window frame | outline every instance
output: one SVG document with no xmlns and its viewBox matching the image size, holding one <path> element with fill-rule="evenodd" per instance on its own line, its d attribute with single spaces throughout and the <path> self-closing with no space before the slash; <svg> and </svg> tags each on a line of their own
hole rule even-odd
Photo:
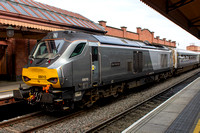
<svg viewBox="0 0 200 133">
<path fill-rule="evenodd" d="M 82 54 L 86 46 L 87 42 L 81 42 L 77 44 L 71 53 L 69 57 L 70 58 L 76 57 Z M 85 45 L 81 48 L 81 52 L 80 50 L 79 53 L 75 55 L 73 55 L 73 54 L 75 50 L 80 44 L 84 44 Z"/>
</svg>

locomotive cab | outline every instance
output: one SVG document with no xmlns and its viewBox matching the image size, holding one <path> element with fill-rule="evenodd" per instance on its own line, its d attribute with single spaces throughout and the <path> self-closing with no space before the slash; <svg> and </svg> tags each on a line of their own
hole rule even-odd
<svg viewBox="0 0 200 133">
<path fill-rule="evenodd" d="M 30 104 L 34 104 L 39 103 L 48 110 L 55 109 L 57 105 L 59 109 L 67 109 L 73 106 L 72 101 L 77 101 L 81 99 L 83 94 L 80 90 L 89 88 L 91 83 L 90 76 L 92 76 L 92 80 L 94 84 L 98 84 L 98 47 L 97 49 L 98 44 L 96 39 L 92 37 L 88 38 L 88 34 L 80 34 L 77 39 L 76 33 L 69 31 L 58 31 L 49 33 L 46 37 L 36 44 L 31 53 L 28 60 L 28 64 L 23 68 L 22 73 L 22 78 L 25 83 L 31 87 L 15 90 L 13 94 L 15 99 L 25 99 Z M 86 38 L 93 42 L 89 42 Z"/>
</svg>

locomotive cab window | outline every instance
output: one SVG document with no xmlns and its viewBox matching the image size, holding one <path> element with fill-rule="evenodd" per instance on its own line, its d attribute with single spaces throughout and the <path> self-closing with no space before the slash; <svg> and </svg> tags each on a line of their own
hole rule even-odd
<svg viewBox="0 0 200 133">
<path fill-rule="evenodd" d="M 98 47 L 92 47 L 92 61 L 98 61 Z"/>
<path fill-rule="evenodd" d="M 74 57 L 81 54 L 86 44 L 87 43 L 81 43 L 77 45 L 71 55 L 70 58 L 73 57 Z"/>
<path fill-rule="evenodd" d="M 35 58 L 40 58 L 38 59 L 45 58 L 53 58 L 57 55 L 61 53 L 61 50 L 64 43 L 64 40 L 46 40 L 42 41 L 37 44 L 37 48 L 35 50 L 32 56 Z"/>
</svg>

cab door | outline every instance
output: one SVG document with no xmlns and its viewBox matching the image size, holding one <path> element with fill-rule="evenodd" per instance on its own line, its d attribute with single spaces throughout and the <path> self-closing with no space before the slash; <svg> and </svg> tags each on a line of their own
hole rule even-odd
<svg viewBox="0 0 200 133">
<path fill-rule="evenodd" d="M 97 86 L 100 82 L 100 67 L 101 69 L 100 64 L 100 54 L 98 44 L 98 42 L 90 42 L 91 50 L 91 54 L 90 52 L 91 58 L 91 85 L 93 86 Z"/>
</svg>

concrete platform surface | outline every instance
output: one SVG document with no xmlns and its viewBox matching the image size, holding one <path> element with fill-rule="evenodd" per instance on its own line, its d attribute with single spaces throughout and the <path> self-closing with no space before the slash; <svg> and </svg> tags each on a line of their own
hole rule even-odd
<svg viewBox="0 0 200 133">
<path fill-rule="evenodd" d="M 200 116 L 200 77 L 194 81 L 187 86 L 182 90 L 162 104 L 156 108 L 126 129 L 121 133 L 165 133 L 163 132 L 170 133 L 177 133 L 200 132 L 200 120 L 199 122 Z"/>
<path fill-rule="evenodd" d="M 4 81 L 0 81 L 0 99 L 10 97 L 14 96 L 13 95 L 13 90 L 18 89 L 21 83 L 22 88 L 23 87 L 28 87 L 28 85 L 27 85 L 22 81 L 12 82 Z"/>
</svg>

